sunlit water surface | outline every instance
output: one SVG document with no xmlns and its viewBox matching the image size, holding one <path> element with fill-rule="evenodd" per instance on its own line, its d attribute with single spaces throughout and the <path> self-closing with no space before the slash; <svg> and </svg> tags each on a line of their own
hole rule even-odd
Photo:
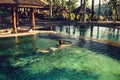
<svg viewBox="0 0 120 80">
<path fill-rule="evenodd" d="M 120 78 L 120 58 L 119 54 L 120 50 L 120 47 L 117 47 L 100 43 L 98 42 L 94 42 L 87 40 L 81 39 L 76 37 L 52 35 L 50 34 L 40 34 L 38 35 L 26 36 L 22 37 L 4 38 L 0 38 L 0 80 L 119 80 Z M 47 49 L 54 46 L 58 44 L 58 39 L 63 39 L 68 40 L 74 43 L 74 45 L 72 46 L 61 49 L 54 51 L 51 52 L 47 54 L 43 54 L 41 53 L 37 54 L 36 51 L 39 49 Z M 86 36 L 90 36 L 87 33 L 89 33 L 89 30 L 88 32 L 86 31 Z M 103 35 L 105 39 L 107 39 L 107 35 Z M 120 41 L 120 39 L 118 38 L 114 40 L 116 41 Z M 79 32 L 74 33 L 76 34 L 80 34 Z M 99 37 L 102 37 L 102 35 L 99 35 Z M 92 36 L 95 37 L 97 36 Z"/>
</svg>

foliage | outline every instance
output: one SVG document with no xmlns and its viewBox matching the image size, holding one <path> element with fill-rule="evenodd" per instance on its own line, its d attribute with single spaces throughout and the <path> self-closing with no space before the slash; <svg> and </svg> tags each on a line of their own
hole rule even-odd
<svg viewBox="0 0 120 80">
<path fill-rule="evenodd" d="M 68 15 L 67 17 L 67 14 L 62 14 L 62 18 L 65 19 L 67 19 Z"/>
<path fill-rule="evenodd" d="M 75 20 L 75 16 L 74 13 L 71 13 L 70 15 L 70 19 L 73 20 Z"/>
<path fill-rule="evenodd" d="M 58 6 L 65 6 L 65 4 L 66 0 L 53 0 L 53 5 Z"/>
<path fill-rule="evenodd" d="M 77 2 L 80 0 L 70 0 L 65 3 L 67 3 L 67 7 L 70 7 L 71 9 L 72 10 L 76 8 Z"/>
<path fill-rule="evenodd" d="M 1 10 L 0 9 L 0 14 L 3 15 L 5 13 Z"/>
<path fill-rule="evenodd" d="M 118 21 L 120 21 L 120 15 L 118 18 Z"/>
<path fill-rule="evenodd" d="M 48 5 L 48 2 L 45 0 L 39 0 L 46 4 Z"/>
<path fill-rule="evenodd" d="M 117 5 L 118 3 L 119 5 L 120 1 L 114 0 L 110 0 L 108 4 L 110 8 L 109 11 L 110 12 L 111 10 L 111 15 L 108 16 L 111 16 L 112 21 L 113 20 L 117 20 L 118 17 L 119 19 L 119 15 L 116 14 L 120 14 L 119 13 L 117 9 Z"/>
<path fill-rule="evenodd" d="M 104 17 L 100 15 L 99 18 L 99 20 L 104 20 Z"/>
<path fill-rule="evenodd" d="M 10 15 L 12 13 L 11 10 L 12 12 L 11 8 L 9 8 L 1 7 L 0 10 L 0 15 Z"/>
</svg>

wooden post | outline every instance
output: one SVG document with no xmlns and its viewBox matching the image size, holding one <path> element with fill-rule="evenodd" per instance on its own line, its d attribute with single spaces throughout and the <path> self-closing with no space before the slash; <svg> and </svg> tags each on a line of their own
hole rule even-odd
<svg viewBox="0 0 120 80">
<path fill-rule="evenodd" d="M 93 37 L 93 26 L 91 26 L 91 31 L 90 29 L 91 33 L 90 31 L 90 37 Z"/>
<path fill-rule="evenodd" d="M 19 24 L 19 17 L 18 8 L 17 6 L 16 13 L 16 18 L 17 28 Z"/>
<path fill-rule="evenodd" d="M 34 10 L 35 9 L 31 8 L 31 27 L 34 31 L 35 27 L 35 19 Z"/>
<path fill-rule="evenodd" d="M 17 8 L 15 7 L 13 7 L 13 32 L 16 33 L 17 33 L 17 10 L 16 12 Z"/>
</svg>

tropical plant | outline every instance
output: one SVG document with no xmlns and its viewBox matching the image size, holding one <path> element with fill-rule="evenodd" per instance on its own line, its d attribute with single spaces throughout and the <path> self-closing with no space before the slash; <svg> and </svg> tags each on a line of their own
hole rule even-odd
<svg viewBox="0 0 120 80">
<path fill-rule="evenodd" d="M 0 10 L 0 15 L 9 15 L 13 12 L 11 12 L 11 8 L 3 7 L 1 7 Z"/>
<path fill-rule="evenodd" d="M 108 4 L 110 8 L 109 12 L 110 10 L 112 14 L 110 15 L 113 21 L 114 19 L 115 21 L 118 20 L 119 16 L 118 13 L 119 15 L 118 9 L 117 11 L 117 6 L 120 2 L 120 1 L 116 0 L 110 0 Z"/>
</svg>

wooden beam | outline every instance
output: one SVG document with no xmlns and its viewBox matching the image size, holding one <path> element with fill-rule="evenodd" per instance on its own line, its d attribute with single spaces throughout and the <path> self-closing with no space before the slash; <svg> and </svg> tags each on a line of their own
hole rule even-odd
<svg viewBox="0 0 120 80">
<path fill-rule="evenodd" d="M 15 7 L 13 7 L 13 32 L 16 33 L 17 33 L 17 8 Z"/>
<path fill-rule="evenodd" d="M 34 12 L 34 8 L 31 8 L 31 27 L 34 31 L 35 27 L 35 17 Z"/>
<path fill-rule="evenodd" d="M 47 5 L 34 5 L 30 4 L 32 5 L 29 5 L 25 4 L 27 5 L 21 4 L 6 4 L 8 3 L 4 4 L 0 3 L 0 7 L 4 7 L 2 6 L 9 7 L 16 7 L 16 6 L 20 8 L 43 8 L 45 6 Z"/>
<path fill-rule="evenodd" d="M 19 8 L 43 8 L 45 6 L 40 6 L 28 5 L 18 5 Z"/>
</svg>

